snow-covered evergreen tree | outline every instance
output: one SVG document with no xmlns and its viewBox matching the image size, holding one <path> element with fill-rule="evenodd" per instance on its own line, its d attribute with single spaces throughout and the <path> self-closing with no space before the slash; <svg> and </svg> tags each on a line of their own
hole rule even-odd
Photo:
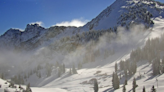
<svg viewBox="0 0 164 92">
<path fill-rule="evenodd" d="M 75 66 L 73 62 L 72 72 L 73 74 L 77 74 L 77 69 L 76 71 Z"/>
<path fill-rule="evenodd" d="M 144 85 L 143 90 L 142 92 L 146 92 L 145 86 Z"/>
<path fill-rule="evenodd" d="M 156 90 L 153 84 L 151 91 L 152 92 L 156 92 Z"/>
<path fill-rule="evenodd" d="M 135 90 L 137 86 L 136 83 L 136 79 L 134 77 L 133 82 L 132 86 L 133 84 L 132 90 L 133 88 L 133 92 L 137 92 Z"/>
<path fill-rule="evenodd" d="M 126 92 L 126 88 L 124 84 L 123 87 L 123 92 Z"/>
<path fill-rule="evenodd" d="M 115 63 L 115 71 L 116 73 L 118 68 L 117 67 L 117 63 Z"/>
<path fill-rule="evenodd" d="M 120 82 L 118 77 L 117 73 L 114 72 L 113 75 L 112 80 L 112 84 L 114 89 L 118 89 L 119 87 Z"/>
<path fill-rule="evenodd" d="M 98 92 L 99 89 L 97 79 L 94 79 L 94 92 Z"/>
</svg>

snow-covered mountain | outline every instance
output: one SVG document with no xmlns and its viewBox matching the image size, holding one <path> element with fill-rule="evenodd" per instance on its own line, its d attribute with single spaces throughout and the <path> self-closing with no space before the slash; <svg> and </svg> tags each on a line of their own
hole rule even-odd
<svg viewBox="0 0 164 92">
<path fill-rule="evenodd" d="M 101 12 L 98 16 L 88 23 L 82 28 L 85 30 L 97 30 L 113 28 L 119 26 L 128 26 L 133 23 L 142 23 L 148 26 L 148 25 L 153 24 L 152 20 L 149 18 L 154 18 L 160 16 L 164 17 L 164 4 L 157 2 L 156 2 L 152 0 L 116 0 L 114 3 Z"/>
<path fill-rule="evenodd" d="M 20 31 L 19 29 L 12 29 L 12 28 L 10 29 L 6 32 L 0 37 L 0 42 L 1 50 L 7 49 L 10 50 L 27 50 L 25 51 L 30 50 L 32 50 L 42 45 L 46 45 L 46 44 L 50 43 L 51 39 L 53 39 L 57 40 L 65 36 L 69 36 L 75 33 L 76 29 L 77 30 L 79 29 L 75 27 L 60 27 L 56 26 L 52 27 L 46 29 L 42 27 L 37 24 L 27 24 L 27 25 L 24 31 Z"/>
<path fill-rule="evenodd" d="M 84 31 L 94 30 L 98 30 L 114 29 L 114 32 L 118 26 L 123 26 L 128 28 L 130 25 L 135 24 L 141 24 L 141 23 L 148 27 L 151 26 L 153 26 L 153 22 L 151 18 L 159 17 L 160 16 L 164 17 L 164 5 L 161 3 L 151 0 L 116 0 L 115 2 L 104 10 L 95 18 L 82 27 L 78 28 L 72 27 L 58 27 L 56 26 L 48 28 L 47 29 L 42 27 L 37 24 L 28 24 L 24 31 L 23 32 L 18 29 L 10 29 L 6 32 L 0 37 L 0 42 L 1 50 L 4 46 L 4 48 L 11 49 L 22 49 L 31 50 L 36 48 L 40 46 L 50 44 L 50 41 L 57 39 L 58 39 L 69 36 L 69 37 L 78 33 L 80 33 Z"/>
<path fill-rule="evenodd" d="M 10 29 L 6 32 L 0 37 L 0 63 L 1 61 L 0 68 L 0 72 L 3 72 L 7 78 L 12 78 L 14 80 L 18 78 L 22 79 L 23 76 L 25 84 L 29 83 L 33 86 L 38 86 L 43 88 L 32 87 L 33 92 L 50 92 L 55 90 L 59 90 L 62 92 L 89 92 L 93 91 L 93 86 L 92 79 L 95 78 L 98 80 L 99 86 L 99 91 L 108 92 L 112 92 L 114 91 L 119 92 L 123 90 L 121 88 L 117 90 L 113 90 L 112 85 L 112 74 L 114 71 L 114 65 L 122 60 L 126 60 L 130 58 L 131 51 L 144 46 L 146 41 L 149 39 L 153 39 L 160 36 L 164 33 L 163 29 L 164 19 L 164 4 L 151 0 L 116 0 L 112 5 L 108 7 L 104 10 L 95 18 L 82 27 L 75 27 L 53 26 L 49 28 L 44 28 L 36 24 L 28 24 L 24 31 L 20 31 L 19 29 Z M 144 86 L 150 89 L 156 78 L 150 74 L 152 74 L 151 67 L 152 64 L 147 63 L 147 59 L 142 61 L 138 61 L 137 66 L 138 66 L 137 71 L 134 75 L 128 78 L 127 91 L 131 91 L 133 77 L 137 77 L 137 82 L 139 85 L 136 90 L 141 91 L 143 86 Z M 72 66 L 78 66 L 79 69 L 77 70 L 78 74 L 69 74 Z M 64 73 L 59 72 L 63 63 L 66 65 L 66 69 Z M 120 87 L 122 87 L 125 78 L 123 77 L 120 82 Z M 163 80 L 163 75 L 157 77 L 159 81 Z M 159 86 L 158 92 L 164 92 L 161 90 L 163 86 Z M 80 63 L 83 63 L 83 68 L 79 68 Z M 138 74 L 142 73 L 141 79 L 138 78 Z M 120 69 L 119 74 L 123 73 Z M 160 57 L 164 56 L 162 53 Z M 1 71 L 5 68 L 5 71 Z M 158 83 L 162 85 L 162 82 Z"/>
</svg>

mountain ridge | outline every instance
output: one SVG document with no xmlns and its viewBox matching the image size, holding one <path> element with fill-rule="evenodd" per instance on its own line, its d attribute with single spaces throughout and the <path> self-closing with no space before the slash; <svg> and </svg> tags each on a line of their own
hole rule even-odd
<svg viewBox="0 0 164 92">
<path fill-rule="evenodd" d="M 8 49 L 20 48 L 24 49 L 28 49 L 28 50 L 37 48 L 38 47 L 50 43 L 46 41 L 49 41 L 53 39 L 51 38 L 57 39 L 55 40 L 61 39 L 65 37 L 76 36 L 74 35 L 79 34 L 92 30 L 105 30 L 112 29 L 116 31 L 116 30 L 118 26 L 122 26 L 127 28 L 131 25 L 136 24 L 143 24 L 148 27 L 149 27 L 153 26 L 153 22 L 151 18 L 153 18 L 161 16 L 164 18 L 164 5 L 161 3 L 151 0 L 116 0 L 116 1 L 101 12 L 97 17 L 92 19 L 92 20 L 82 27 L 77 28 L 75 27 L 62 27 L 54 26 L 49 28 L 45 28 L 40 26 L 37 24 L 28 24 L 23 32 L 19 30 L 14 29 L 10 29 L 6 32 L 0 37 L 0 45 L 2 48 L 3 49 L 7 48 Z M 60 37 L 58 36 L 61 35 Z"/>
</svg>

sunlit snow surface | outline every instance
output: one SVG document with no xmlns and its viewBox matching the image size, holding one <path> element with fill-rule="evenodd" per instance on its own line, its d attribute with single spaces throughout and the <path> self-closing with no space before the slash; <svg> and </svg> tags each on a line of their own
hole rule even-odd
<svg viewBox="0 0 164 92">
<path fill-rule="evenodd" d="M 109 57 L 105 60 L 100 62 L 90 63 L 90 66 L 95 66 L 97 63 L 97 67 L 87 68 L 82 69 L 78 70 L 78 74 L 73 75 L 68 77 L 64 77 L 67 75 L 64 75 L 61 77 L 47 84 L 40 89 L 38 88 L 32 88 L 34 92 L 43 92 L 37 90 L 48 90 L 45 92 L 51 92 L 51 90 L 60 90 L 58 89 L 54 89 L 52 88 L 57 88 L 64 89 L 59 92 L 66 92 L 64 91 L 73 92 L 93 92 L 93 84 L 80 84 L 85 81 L 87 81 L 87 83 L 90 79 L 95 78 L 98 80 L 99 86 L 99 92 L 121 92 L 122 90 L 122 86 L 124 82 L 124 77 L 120 82 L 120 89 L 116 90 L 113 90 L 112 85 L 112 81 L 111 83 L 112 78 L 112 74 L 114 70 L 115 61 L 116 62 L 118 62 L 123 59 L 123 60 L 129 57 L 129 54 L 131 50 L 136 48 L 140 46 L 143 46 L 145 41 L 149 38 L 154 39 L 152 38 L 160 37 L 161 35 L 164 31 L 164 19 L 163 19 L 159 17 L 157 18 L 155 18 L 154 21 L 155 24 L 151 31 L 147 32 L 149 33 L 145 32 L 142 36 L 138 37 L 135 37 L 139 40 L 133 40 L 137 42 L 131 42 L 134 43 L 138 43 L 134 45 L 133 45 L 129 42 L 123 45 L 125 47 L 116 47 L 116 49 L 119 49 L 114 55 Z M 138 65 L 137 72 L 135 75 L 128 79 L 128 84 L 126 87 L 126 91 L 128 92 L 131 90 L 132 92 L 132 82 L 134 77 L 136 78 L 138 86 L 136 89 L 136 92 L 141 92 L 143 87 L 144 85 L 146 89 L 146 91 L 150 91 L 153 84 L 158 92 L 163 92 L 164 86 L 164 75 L 163 75 L 152 77 L 151 73 L 152 73 L 151 69 L 151 65 L 145 62 L 139 62 Z M 140 73 L 142 76 L 142 78 L 140 80 L 138 77 Z M 101 73 L 95 75 L 95 74 L 97 71 L 101 71 Z M 158 80 L 158 88 L 157 86 L 156 77 Z M 126 48 L 126 46 L 129 46 L 129 48 Z M 55 91 L 58 92 L 60 91 Z"/>
</svg>

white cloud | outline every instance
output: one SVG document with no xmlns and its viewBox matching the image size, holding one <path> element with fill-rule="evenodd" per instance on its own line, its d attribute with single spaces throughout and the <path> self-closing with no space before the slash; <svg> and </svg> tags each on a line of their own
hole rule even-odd
<svg viewBox="0 0 164 92">
<path fill-rule="evenodd" d="M 39 24 L 39 26 L 43 26 L 43 22 L 42 21 L 38 21 L 36 22 L 32 22 L 29 24 Z"/>
<path fill-rule="evenodd" d="M 89 20 L 78 19 L 74 19 L 70 21 L 64 21 L 60 23 L 58 23 L 54 26 L 74 26 L 79 27 L 85 25 L 88 21 Z"/>
</svg>

